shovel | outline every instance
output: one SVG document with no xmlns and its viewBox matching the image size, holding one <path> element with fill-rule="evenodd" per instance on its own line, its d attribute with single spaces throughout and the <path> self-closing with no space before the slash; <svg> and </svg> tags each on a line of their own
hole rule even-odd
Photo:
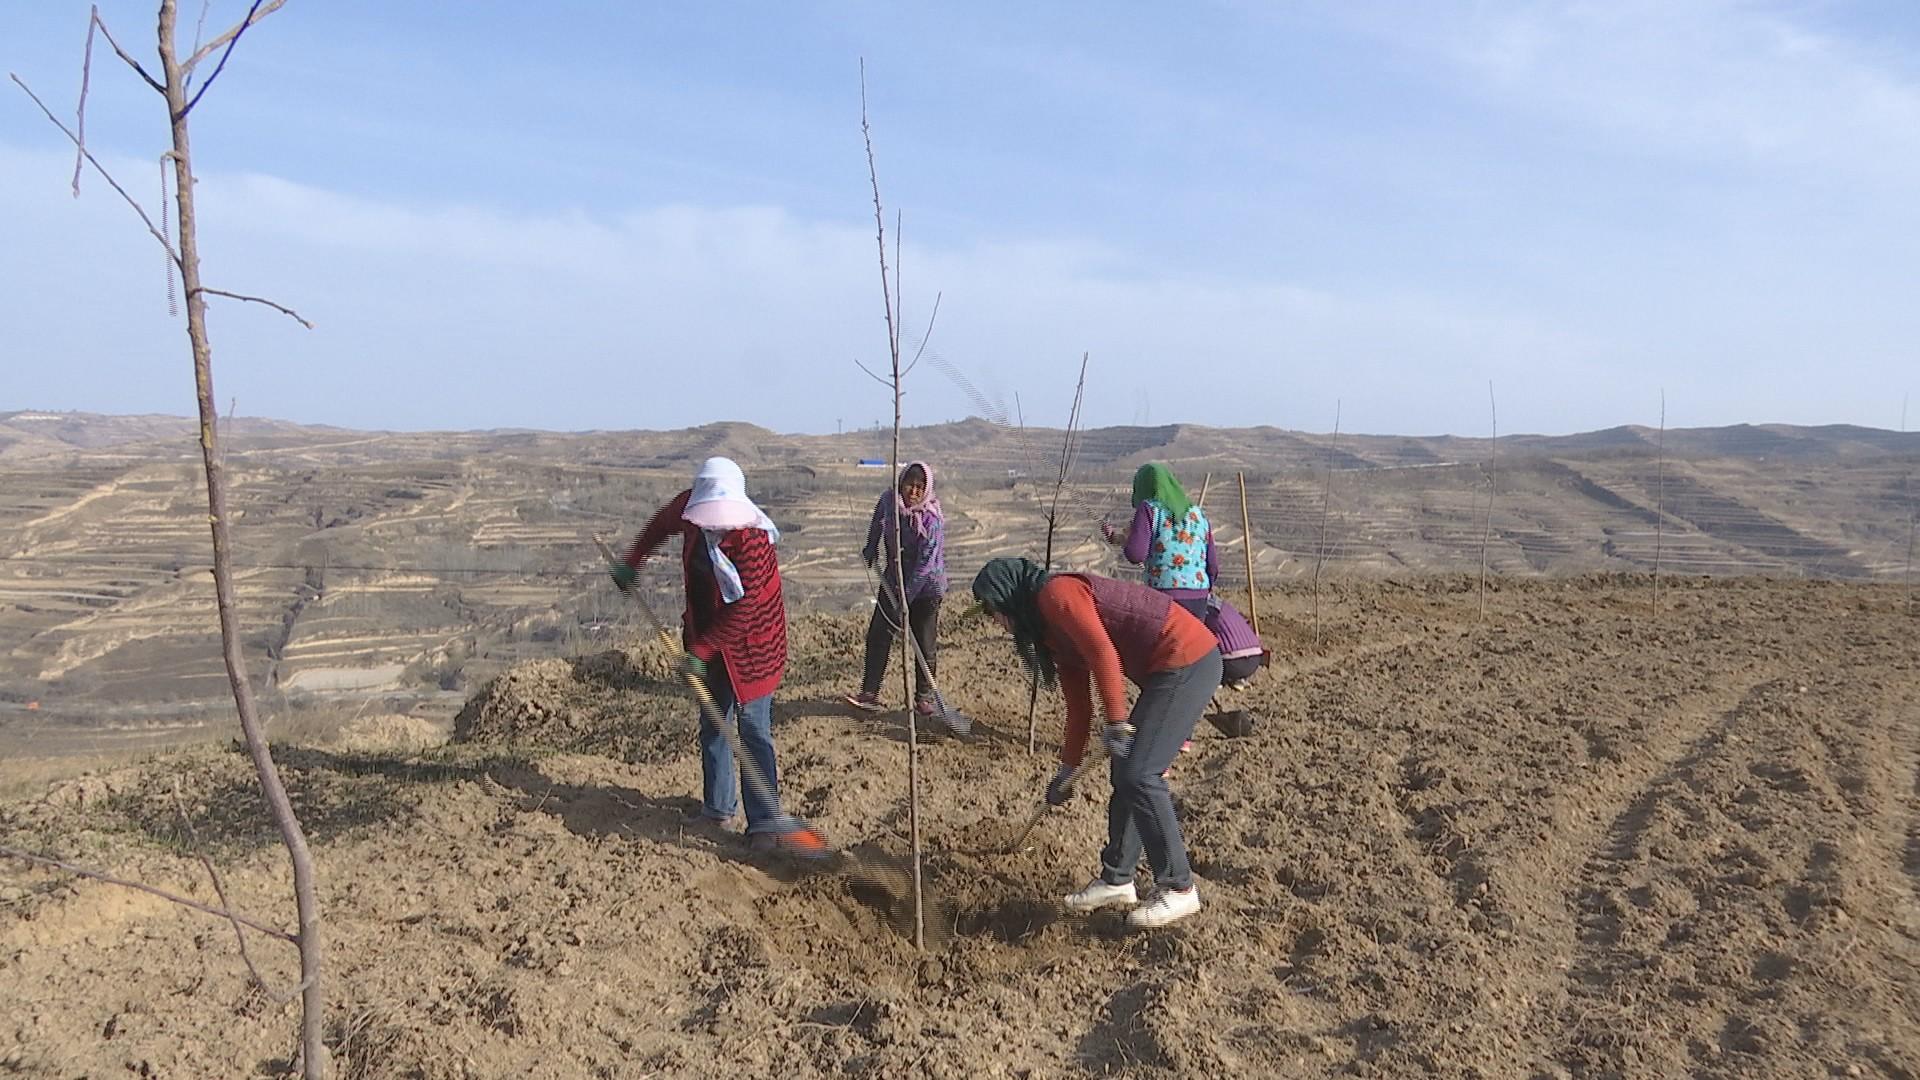
<svg viewBox="0 0 1920 1080">
<path fill-rule="evenodd" d="M 683 672 L 683 679 L 696 698 L 707 722 L 722 734 L 754 794 L 780 808 L 777 793 L 755 759 L 745 751 L 736 728 L 717 707 L 705 682 L 692 672 Z M 783 808 L 778 812 L 793 827 L 779 837 L 782 850 L 803 858 L 818 859 L 828 857 L 832 852 L 823 835 L 803 820 L 786 815 Z M 681 645 L 638 591 L 628 590 L 646 619 L 669 649 L 675 652 L 682 651 Z M 611 568 L 623 564 L 602 537 L 595 533 L 593 543 Z"/>
<path fill-rule="evenodd" d="M 821 832 L 802 819 L 787 815 L 782 807 L 780 816 L 793 827 L 779 838 L 781 851 L 813 862 L 836 862 L 839 870 L 855 882 L 877 890 L 887 897 L 888 914 L 897 922 L 911 919 L 912 880 L 908 872 L 866 859 L 850 849 L 834 849 Z M 723 734 L 755 794 L 779 807 L 777 794 L 754 758 L 746 753 L 735 728 L 719 710 L 703 680 L 689 671 L 682 676 L 699 703 L 705 720 Z M 679 642 L 636 589 L 627 591 L 666 646 L 674 652 L 683 650 Z M 931 895 L 922 887 L 923 906 L 932 927 L 950 927 L 953 922 L 952 905 Z M 623 564 L 603 538 L 595 533 L 591 540 L 610 567 Z"/>
<path fill-rule="evenodd" d="M 882 611 L 881 615 L 896 632 L 905 635 L 919 671 L 933 695 L 937 717 L 955 736 L 964 738 L 971 732 L 972 720 L 948 704 L 916 639 L 909 628 L 896 623 Z M 889 600 L 896 600 L 895 585 L 881 574 L 881 583 Z M 904 613 L 905 606 L 896 602 L 895 611 Z M 869 566 L 869 579 L 873 576 Z"/>
</svg>

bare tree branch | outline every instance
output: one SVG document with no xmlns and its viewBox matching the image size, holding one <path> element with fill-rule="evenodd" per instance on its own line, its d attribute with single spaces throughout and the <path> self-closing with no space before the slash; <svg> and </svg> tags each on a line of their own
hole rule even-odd
<svg viewBox="0 0 1920 1080">
<path fill-rule="evenodd" d="M 215 68 L 213 72 L 187 102 L 181 110 L 177 119 L 186 119 L 201 98 L 211 87 L 225 66 L 246 29 L 252 25 L 263 0 L 255 0 L 246 18 L 239 24 Z"/>
<path fill-rule="evenodd" d="M 168 172 L 172 161 L 172 151 L 167 151 L 159 157 L 160 178 L 159 189 L 160 227 L 163 233 L 169 232 Z M 179 313 L 174 270 L 174 264 L 170 261 L 164 268 L 165 289 L 169 318 L 178 317 Z"/>
<path fill-rule="evenodd" d="M 861 104 L 861 126 L 868 161 L 876 220 L 878 249 L 889 344 L 897 366 L 899 338 L 895 314 L 895 296 L 887 264 L 884 237 L 884 219 L 877 179 L 877 170 L 867 113 L 864 73 L 864 58 L 860 64 Z"/>
<path fill-rule="evenodd" d="M 84 147 L 78 136 L 55 117 L 42 100 L 15 74 L 10 72 L 9 77 L 17 85 L 39 106 L 44 114 L 79 148 L 79 152 L 142 219 L 149 231 L 161 244 L 175 264 L 179 265 L 179 256 L 163 232 L 156 227 L 146 212 Z"/>
<path fill-rule="evenodd" d="M 204 30 L 206 19 L 210 11 L 211 0 L 202 0 L 202 7 L 196 22 L 195 34 L 191 48 L 191 52 L 196 52 L 200 49 L 204 36 Z M 187 79 L 187 85 L 191 86 L 191 72 Z"/>
<path fill-rule="evenodd" d="M 902 261 L 901 249 L 903 237 L 903 212 L 896 208 L 894 283 L 892 291 L 896 312 L 898 327 L 895 332 L 895 340 L 897 344 L 899 332 L 904 329 L 906 320 L 904 307 L 905 297 L 901 285 Z M 877 174 L 873 175 L 877 187 Z"/>
<path fill-rule="evenodd" d="M 262 20 L 283 6 L 286 0 L 268 0 L 264 4 L 256 3 L 242 22 L 230 28 L 197 50 L 179 66 L 183 73 L 189 73 L 203 59 L 217 49 L 235 39 L 250 25 Z"/>
<path fill-rule="evenodd" d="M 82 80 L 76 112 L 76 126 L 78 134 L 75 140 L 77 148 L 71 185 L 72 196 L 77 200 L 80 195 L 80 181 L 83 165 L 86 103 L 90 82 L 91 56 L 94 32 L 98 19 L 96 6 L 89 23 L 83 54 Z"/>
<path fill-rule="evenodd" d="M 936 292 L 936 298 L 929 319 L 926 330 L 921 338 L 920 344 L 913 358 L 908 365 L 902 372 L 903 378 L 916 368 L 927 348 L 937 317 L 943 294 Z"/>
<path fill-rule="evenodd" d="M 6 856 L 68 872 L 79 876 L 148 893 L 177 904 L 212 915 L 236 921 L 257 931 L 290 943 L 297 943 L 296 936 L 228 910 L 211 906 L 149 885 L 124 879 L 4 845 L 0 845 L 0 856 Z"/>
<path fill-rule="evenodd" d="M 232 914 L 230 902 L 216 868 L 211 860 L 200 848 L 197 833 L 182 801 L 178 777 L 175 777 L 172 792 L 173 805 L 188 839 L 190 847 L 206 869 L 222 908 L 227 910 L 236 935 L 239 952 L 254 985 L 273 997 L 278 997 L 252 960 L 240 921 Z"/>
<path fill-rule="evenodd" d="M 880 384 L 891 389 L 892 385 L 890 380 L 874 372 L 856 359 L 854 362 L 859 369 Z"/>
<path fill-rule="evenodd" d="M 314 329 L 314 324 L 287 307 L 268 299 L 205 287 L 201 287 L 193 292 L 203 295 L 219 296 L 245 302 L 257 303 L 271 308 L 293 319 L 309 330 Z"/>
<path fill-rule="evenodd" d="M 97 25 L 102 35 L 106 38 L 116 54 L 134 70 L 155 91 L 164 95 L 165 91 L 164 85 L 150 74 L 116 42 L 104 21 L 99 15 L 97 5 L 92 10 L 89 37 L 91 37 L 92 27 Z M 83 104 L 85 95 L 85 74 L 83 69 Z"/>
</svg>

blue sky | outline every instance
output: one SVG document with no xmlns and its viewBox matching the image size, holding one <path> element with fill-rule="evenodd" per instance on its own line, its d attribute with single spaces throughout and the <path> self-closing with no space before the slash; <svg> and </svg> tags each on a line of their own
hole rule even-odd
<svg viewBox="0 0 1920 1080">
<path fill-rule="evenodd" d="M 858 61 L 865 56 L 883 196 L 905 215 L 906 313 L 916 326 L 943 293 L 932 349 L 1035 422 L 1062 422 L 1080 353 L 1089 352 L 1088 420 L 1328 429 L 1338 399 L 1346 431 L 1485 434 L 1490 379 L 1504 432 L 1565 432 L 1656 420 L 1663 387 L 1672 425 L 1773 422 L 1899 425 L 1920 332 L 1920 9 L 1908 2 L 1687 0 L 967 5 L 291 2 L 248 35 L 193 119 L 207 284 L 282 300 L 318 324 L 311 333 L 260 308 L 214 301 L 217 392 L 247 414 L 360 427 L 667 428 L 727 418 L 816 433 L 890 416 L 886 394 L 853 366 L 883 362 L 885 345 L 859 109 Z M 0 407 L 187 413 L 194 407 L 182 322 L 168 317 L 162 255 L 127 208 L 91 174 L 72 200 L 66 140 L 10 82 L 0 87 L 0 183 L 12 208 L 0 226 Z M 88 139 L 131 192 L 157 214 L 165 130 L 158 100 L 104 49 L 96 53 Z M 88 4 L 35 0 L 0 5 L 0 62 L 70 119 Z M 909 423 L 966 416 L 966 397 L 928 365 L 909 381 Z M 153 4 L 107 0 L 101 10 L 123 46 L 150 56 Z M 208 34 L 243 15 L 243 0 L 213 0 Z M 182 2 L 189 35 L 201 4 Z"/>
</svg>

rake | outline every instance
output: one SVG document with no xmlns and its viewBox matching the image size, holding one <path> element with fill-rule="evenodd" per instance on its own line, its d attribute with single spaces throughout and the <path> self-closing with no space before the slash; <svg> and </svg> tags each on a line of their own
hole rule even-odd
<svg viewBox="0 0 1920 1080">
<path fill-rule="evenodd" d="M 1032 832 L 1054 807 L 1043 798 L 1041 803 L 1028 820 L 1013 842 L 1003 848 L 992 850 L 993 854 L 1012 854 L 1023 849 Z M 1075 787 L 1093 761 L 1095 755 L 1091 747 L 1072 772 L 1069 782 L 1069 787 Z M 1104 750 L 1104 741 L 1097 735 L 1090 735 L 1088 743 L 1099 746 Z"/>
</svg>

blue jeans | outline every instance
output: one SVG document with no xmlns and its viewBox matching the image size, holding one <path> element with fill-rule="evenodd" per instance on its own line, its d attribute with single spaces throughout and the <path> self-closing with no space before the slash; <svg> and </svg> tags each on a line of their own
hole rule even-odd
<svg viewBox="0 0 1920 1080">
<path fill-rule="evenodd" d="M 737 780 L 735 756 L 727 737 L 702 712 L 700 732 L 703 773 L 703 815 L 714 820 L 730 821 L 739 809 L 740 791 L 744 784 L 748 834 L 786 832 L 788 826 L 779 806 L 777 760 L 771 733 L 771 694 L 741 704 L 734 701 L 734 691 L 723 661 L 713 661 L 705 681 L 723 723 L 736 724 L 740 741 L 765 781 L 767 790 L 761 792 L 753 781 L 746 762 L 741 762 Z"/>
<path fill-rule="evenodd" d="M 1220 684 L 1222 661 L 1217 648 L 1187 667 L 1148 676 L 1129 717 L 1137 732 L 1130 756 L 1110 759 L 1112 793 L 1109 803 L 1108 843 L 1101 856 L 1103 881 L 1116 885 L 1131 881 L 1144 849 L 1157 886 L 1183 890 L 1192 886 L 1191 868 L 1164 771 L 1170 767 Z"/>
</svg>

